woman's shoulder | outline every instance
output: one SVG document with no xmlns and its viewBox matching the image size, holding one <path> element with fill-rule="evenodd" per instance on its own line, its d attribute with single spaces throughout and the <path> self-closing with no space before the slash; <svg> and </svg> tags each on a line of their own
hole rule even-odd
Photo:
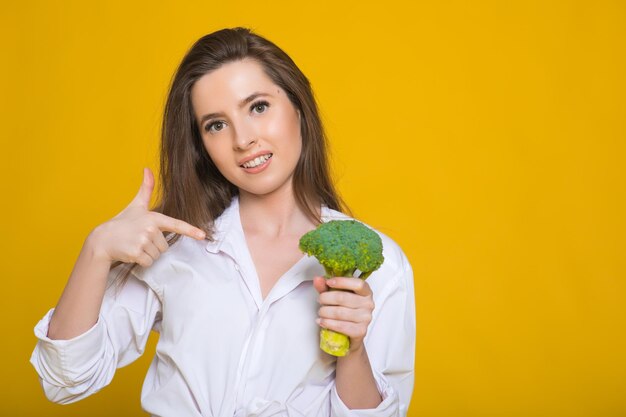
<svg viewBox="0 0 626 417">
<path fill-rule="evenodd" d="M 213 232 L 207 239 L 199 240 L 183 235 L 178 235 L 175 241 L 148 267 L 137 266 L 134 275 L 143 280 L 158 291 L 162 289 L 173 277 L 186 272 L 193 272 L 194 268 L 208 265 L 215 261 L 215 257 L 207 256 L 207 253 L 217 253 L 221 243 L 228 234 L 233 230 L 238 211 L 238 199 L 235 195 L 231 202 L 213 223 Z"/>
<path fill-rule="evenodd" d="M 199 241 L 183 235 L 179 235 L 178 239 L 149 266 L 145 267 L 138 265 L 132 270 L 133 275 L 140 280 L 143 281 L 159 294 L 162 292 L 164 283 L 181 271 L 188 269 L 190 265 L 194 264 L 196 260 L 204 254 L 204 249 L 207 243 L 206 240 Z"/>
</svg>

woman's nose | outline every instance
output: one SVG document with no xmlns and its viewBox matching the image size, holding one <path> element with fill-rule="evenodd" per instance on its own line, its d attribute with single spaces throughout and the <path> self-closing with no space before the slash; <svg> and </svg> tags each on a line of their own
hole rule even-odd
<svg viewBox="0 0 626 417">
<path fill-rule="evenodd" d="M 235 130 L 236 132 L 234 140 L 234 148 L 237 150 L 246 150 L 258 142 L 255 130 L 248 126 L 241 126 Z"/>
</svg>

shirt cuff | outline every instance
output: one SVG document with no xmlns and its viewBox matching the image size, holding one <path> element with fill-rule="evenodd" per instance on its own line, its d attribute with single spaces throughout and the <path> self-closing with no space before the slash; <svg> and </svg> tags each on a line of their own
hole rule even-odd
<svg viewBox="0 0 626 417">
<path fill-rule="evenodd" d="M 397 392 L 387 381 L 384 375 L 374 370 L 373 371 L 374 376 L 378 390 L 382 397 L 382 401 L 376 408 L 370 409 L 349 409 L 341 399 L 338 394 L 336 384 L 333 384 L 331 395 L 331 415 L 339 417 L 386 417 L 399 416 L 399 398 Z"/>
<path fill-rule="evenodd" d="M 34 330 L 35 336 L 39 339 L 30 361 L 37 371 L 41 378 L 58 386 L 71 386 L 82 383 L 92 375 L 93 366 L 97 366 L 98 359 L 104 354 L 106 331 L 102 324 L 102 318 L 99 317 L 97 323 L 85 332 L 73 338 L 65 340 L 53 340 L 47 336 L 50 320 L 54 311 L 54 307 L 39 321 Z"/>
</svg>

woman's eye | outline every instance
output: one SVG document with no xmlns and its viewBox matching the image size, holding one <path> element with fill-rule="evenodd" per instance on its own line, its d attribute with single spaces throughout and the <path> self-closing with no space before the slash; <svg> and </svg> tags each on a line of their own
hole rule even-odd
<svg viewBox="0 0 626 417">
<path fill-rule="evenodd" d="M 252 110 L 255 110 L 257 114 L 258 113 L 262 113 L 269 107 L 269 103 L 268 103 L 265 101 L 261 101 L 252 105 Z"/>
<path fill-rule="evenodd" d="M 204 130 L 209 132 L 212 131 L 219 131 L 223 129 L 224 122 L 218 121 L 217 122 L 213 122 L 206 125 Z"/>
<path fill-rule="evenodd" d="M 269 103 L 266 101 L 259 101 L 259 102 L 252 104 L 249 111 L 253 111 L 258 114 L 265 112 L 269 106 Z M 205 126 L 204 130 L 207 132 L 217 132 L 221 131 L 224 127 L 224 121 L 214 121 L 216 122 L 209 123 Z"/>
</svg>

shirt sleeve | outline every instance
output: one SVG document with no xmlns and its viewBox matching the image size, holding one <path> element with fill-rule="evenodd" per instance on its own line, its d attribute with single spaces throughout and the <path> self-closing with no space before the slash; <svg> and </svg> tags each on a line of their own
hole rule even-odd
<svg viewBox="0 0 626 417">
<path fill-rule="evenodd" d="M 391 279 L 391 284 L 383 287 L 379 295 L 374 297 L 375 301 L 374 315 L 364 342 L 377 386 L 383 401 L 374 409 L 349 409 L 340 398 L 334 384 L 331 393 L 331 415 L 338 417 L 395 417 L 406 416 L 414 385 L 415 326 L 415 308 L 413 276 L 412 268 L 405 256 L 401 253 L 401 266 L 396 276 Z"/>
<path fill-rule="evenodd" d="M 38 340 L 30 360 L 37 373 L 46 397 L 53 402 L 64 404 L 75 402 L 98 391 L 110 383 L 117 368 L 127 365 L 142 355 L 152 327 L 157 328 L 160 320 L 161 304 L 155 292 L 144 282 L 130 274 L 128 280 L 122 288 L 117 291 L 113 286 L 106 290 L 97 323 L 82 334 L 67 340 L 54 340 L 47 337 L 49 322 L 55 309 L 50 309 L 35 327 L 35 335 Z M 109 281 L 113 275 L 113 270 L 109 275 Z"/>
</svg>

